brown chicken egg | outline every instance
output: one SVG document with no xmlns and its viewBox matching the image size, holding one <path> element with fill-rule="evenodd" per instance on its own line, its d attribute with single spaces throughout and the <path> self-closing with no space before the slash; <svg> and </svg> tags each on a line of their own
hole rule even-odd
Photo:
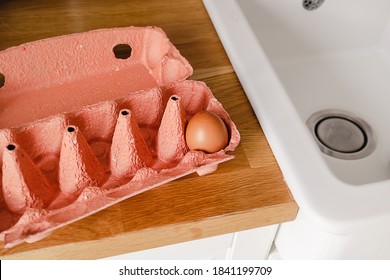
<svg viewBox="0 0 390 280">
<path fill-rule="evenodd" d="M 228 131 L 225 124 L 221 118 L 214 113 L 207 111 L 200 111 L 193 116 L 190 120 L 187 126 L 186 131 L 186 140 L 188 147 L 192 150 L 198 150 L 203 151 L 209 153 L 213 153 L 218 151 L 224 148 L 228 145 Z"/>
</svg>

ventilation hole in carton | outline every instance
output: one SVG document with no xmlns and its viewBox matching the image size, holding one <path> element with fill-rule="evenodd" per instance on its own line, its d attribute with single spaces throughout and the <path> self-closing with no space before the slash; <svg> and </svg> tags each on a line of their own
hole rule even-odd
<svg viewBox="0 0 390 280">
<path fill-rule="evenodd" d="M 132 48 L 127 44 L 117 44 L 113 49 L 114 54 L 117 59 L 126 59 L 130 57 L 131 56 Z"/>
<path fill-rule="evenodd" d="M 177 101 L 179 98 L 177 96 L 173 96 L 171 98 L 173 101 Z"/>
<path fill-rule="evenodd" d="M 5 78 L 4 74 L 0 73 L 0 88 L 2 88 L 5 84 Z"/>
<path fill-rule="evenodd" d="M 75 131 L 75 127 L 71 126 L 69 126 L 68 128 L 67 126 L 67 131 L 71 133 Z"/>
<path fill-rule="evenodd" d="M 16 148 L 17 147 L 13 144 L 9 144 L 7 147 L 8 150 L 11 151 L 15 150 Z"/>
<path fill-rule="evenodd" d="M 125 116 L 129 115 L 129 111 L 127 110 L 122 110 L 121 113 L 121 115 Z"/>
</svg>

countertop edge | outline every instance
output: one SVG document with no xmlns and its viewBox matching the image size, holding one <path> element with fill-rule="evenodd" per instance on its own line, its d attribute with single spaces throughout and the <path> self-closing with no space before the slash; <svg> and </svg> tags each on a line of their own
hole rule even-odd
<svg viewBox="0 0 390 280">
<path fill-rule="evenodd" d="M 283 204 L 253 209 L 247 211 L 228 214 L 191 222 L 178 223 L 165 226 L 144 229 L 142 230 L 124 233 L 98 240 L 84 241 L 71 243 L 13 254 L 2 256 L 0 259 L 5 260 L 30 259 L 73 259 L 75 255 L 80 259 L 96 259 L 164 246 L 235 232 L 251 229 L 284 222 L 288 219 L 293 220 L 297 214 L 298 208 L 293 200 Z M 272 212 L 272 220 L 268 219 Z M 276 212 L 279 216 L 274 216 Z"/>
</svg>

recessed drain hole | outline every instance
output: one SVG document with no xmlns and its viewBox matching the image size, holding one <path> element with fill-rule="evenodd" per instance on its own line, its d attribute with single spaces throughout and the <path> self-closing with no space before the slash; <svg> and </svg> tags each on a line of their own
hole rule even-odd
<svg viewBox="0 0 390 280">
<path fill-rule="evenodd" d="M 356 123 L 348 119 L 341 117 L 328 117 L 319 121 L 316 125 L 315 130 L 315 134 L 321 143 L 329 148 L 338 152 L 345 153 L 352 153 L 357 152 L 361 150 L 366 146 L 367 142 L 367 136 L 363 129 Z"/>
<path fill-rule="evenodd" d="M 348 113 L 335 110 L 324 110 L 314 114 L 308 119 L 307 123 L 321 151 L 326 154 L 341 159 L 359 159 L 367 156 L 373 152 L 376 145 L 375 137 L 371 128 L 365 121 Z"/>
<path fill-rule="evenodd" d="M 324 0 L 305 0 L 302 2 L 304 9 L 305 7 L 305 9 L 310 11 L 315 10 L 321 6 L 323 4 Z"/>
<path fill-rule="evenodd" d="M 131 56 L 132 48 L 127 44 L 117 44 L 117 45 L 113 47 L 113 51 L 116 58 L 119 59 L 126 59 L 130 57 Z"/>
<path fill-rule="evenodd" d="M 3 75 L 0 71 L 0 88 L 2 88 L 5 84 L 5 78 L 4 73 Z"/>
</svg>

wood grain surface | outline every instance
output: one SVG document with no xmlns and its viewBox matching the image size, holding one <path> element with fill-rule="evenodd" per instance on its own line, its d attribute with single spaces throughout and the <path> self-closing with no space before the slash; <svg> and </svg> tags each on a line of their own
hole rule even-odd
<svg viewBox="0 0 390 280">
<path fill-rule="evenodd" d="M 2 248 L 0 243 L 0 259 L 94 259 L 242 230 L 284 222 L 295 218 L 298 207 L 291 196 L 270 148 L 215 31 L 201 0 L 147 1 L 114 1 L 92 0 L 77 1 L 25 0 L 11 1 L 1 0 L 0 5 L 0 50 L 23 43 L 49 37 L 101 28 L 128 26 L 161 26 L 183 56 L 187 58 L 194 68 L 192 79 L 205 81 L 218 100 L 222 103 L 241 133 L 241 143 L 233 153 L 237 158 L 220 165 L 216 172 L 202 177 L 193 174 L 131 198 L 79 221 L 57 230 L 43 240 L 30 244 L 22 244 L 9 249 Z"/>
</svg>

